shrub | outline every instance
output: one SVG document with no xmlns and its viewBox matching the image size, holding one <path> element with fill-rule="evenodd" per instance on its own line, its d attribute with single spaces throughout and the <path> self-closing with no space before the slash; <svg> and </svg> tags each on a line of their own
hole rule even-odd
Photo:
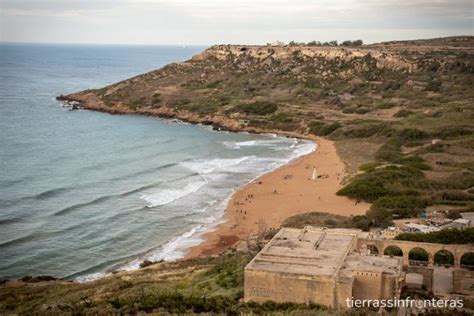
<svg viewBox="0 0 474 316">
<path fill-rule="evenodd" d="M 379 148 L 375 155 L 375 159 L 390 162 L 403 158 L 403 155 L 400 150 L 401 150 L 401 145 L 399 141 L 397 140 L 390 140 Z"/>
<path fill-rule="evenodd" d="M 383 102 L 379 104 L 375 107 L 378 109 L 390 109 L 396 106 L 394 103 L 387 102 Z"/>
<path fill-rule="evenodd" d="M 403 109 L 399 111 L 393 115 L 394 117 L 401 118 L 407 117 L 415 112 L 412 112 L 414 111 L 408 110 Z"/>
<path fill-rule="evenodd" d="M 376 227 L 380 227 L 385 228 L 392 225 L 393 223 L 392 213 L 386 209 L 372 206 L 367 213 L 367 218 L 372 225 Z"/>
<path fill-rule="evenodd" d="M 262 115 L 268 115 L 276 112 L 278 108 L 278 105 L 274 103 L 266 101 L 257 101 L 252 103 L 246 104 L 242 104 L 236 107 L 237 112 L 243 112 L 247 114 Z"/>
<path fill-rule="evenodd" d="M 390 193 L 390 191 L 383 187 L 383 183 L 379 181 L 373 181 L 370 179 L 366 179 L 362 178 L 360 179 L 356 179 L 351 182 L 337 192 L 337 195 L 341 195 L 364 200 L 371 202 Z"/>
<path fill-rule="evenodd" d="M 358 215 L 353 217 L 352 218 L 352 223 L 354 228 L 360 229 L 364 231 L 368 231 L 370 227 L 370 222 L 367 216 L 362 215 Z"/>
<path fill-rule="evenodd" d="M 444 229 L 440 231 L 436 232 L 432 232 L 423 234 L 403 233 L 399 235 L 394 239 L 401 240 L 419 242 L 435 243 L 448 244 L 469 244 L 474 243 L 474 227 L 473 227 L 462 230 L 456 229 Z"/>
<path fill-rule="evenodd" d="M 371 162 L 364 164 L 359 167 L 359 170 L 362 171 L 370 171 L 382 165 L 380 162 Z"/>
<path fill-rule="evenodd" d="M 400 130 L 397 134 L 398 138 L 404 142 L 424 139 L 429 136 L 426 132 L 413 128 L 408 128 Z"/>
<path fill-rule="evenodd" d="M 393 160 L 393 163 L 400 164 L 417 169 L 424 170 L 430 170 L 431 168 L 430 166 L 426 164 L 422 158 L 416 155 L 411 155 L 409 156 L 404 156 Z"/>
<path fill-rule="evenodd" d="M 375 135 L 384 136 L 389 136 L 392 132 L 391 127 L 386 123 L 380 122 L 382 123 L 367 124 L 363 124 L 360 126 L 354 126 L 345 130 L 344 133 L 345 136 L 355 138 L 361 138 L 370 137 Z"/>
<path fill-rule="evenodd" d="M 435 133 L 435 136 L 439 138 L 445 139 L 450 137 L 454 137 L 467 136 L 472 135 L 474 132 L 471 128 L 462 126 L 449 126 L 451 127 L 446 127 L 442 128 Z"/>
<path fill-rule="evenodd" d="M 382 168 L 372 169 L 363 174 L 357 176 L 347 185 L 337 192 L 337 194 L 359 199 L 365 200 L 369 202 L 373 202 L 382 197 L 389 195 L 415 195 L 419 193 L 409 189 L 412 187 L 425 177 L 423 173 L 418 169 L 407 166 L 387 166 Z"/>
<path fill-rule="evenodd" d="M 326 136 L 330 134 L 342 126 L 339 122 L 335 122 L 328 124 L 318 121 L 313 121 L 310 125 L 310 133 L 311 133 L 318 136 Z"/>
<path fill-rule="evenodd" d="M 371 111 L 371 109 L 363 107 L 358 107 L 360 108 L 355 109 L 355 113 L 360 114 L 365 114 Z"/>
<path fill-rule="evenodd" d="M 378 199 L 373 203 L 372 207 L 377 208 L 382 208 L 388 210 L 399 217 L 404 218 L 414 217 L 419 213 L 417 212 L 427 206 L 427 202 L 419 199 L 414 196 L 410 196 L 402 195 L 400 196 L 386 196 Z"/>
</svg>

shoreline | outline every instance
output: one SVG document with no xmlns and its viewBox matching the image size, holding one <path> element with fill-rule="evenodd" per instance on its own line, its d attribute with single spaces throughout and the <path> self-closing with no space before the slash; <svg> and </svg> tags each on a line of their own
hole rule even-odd
<svg viewBox="0 0 474 316">
<path fill-rule="evenodd" d="M 204 241 L 187 249 L 184 259 L 213 255 L 217 255 L 227 249 L 267 229 L 278 229 L 286 218 L 299 214 L 316 211 L 348 216 L 355 215 L 364 215 L 371 205 L 365 202 L 356 202 L 344 196 L 337 196 L 336 192 L 342 187 L 342 182 L 347 175 L 344 164 L 337 154 L 333 141 L 317 137 L 308 139 L 316 143 L 316 150 L 306 155 L 294 159 L 282 166 L 261 176 L 240 188 L 231 196 L 223 217 L 223 223 L 217 225 L 214 230 L 207 232 L 200 236 Z M 313 168 L 315 168 L 320 177 L 316 180 L 312 180 Z"/>
<path fill-rule="evenodd" d="M 229 197 L 229 201 L 223 215 L 215 226 L 199 235 L 200 242 L 184 250 L 184 256 L 179 260 L 212 255 L 216 255 L 258 233 L 262 228 L 269 229 L 278 229 L 286 218 L 306 212 L 316 211 L 348 216 L 353 215 L 364 215 L 371 205 L 365 202 L 357 202 L 343 196 L 337 196 L 336 192 L 342 187 L 342 182 L 347 175 L 344 164 L 338 155 L 333 142 L 324 138 L 292 132 L 241 126 L 234 120 L 211 116 L 201 118 L 186 112 L 160 109 L 140 111 L 132 111 L 121 108 L 107 108 L 80 98 L 73 94 L 68 96 L 58 96 L 57 100 L 63 103 L 72 102 L 78 102 L 80 109 L 106 113 L 113 115 L 128 115 L 133 114 L 157 117 L 166 120 L 176 120 L 195 125 L 211 126 L 214 131 L 241 132 L 260 134 L 274 134 L 281 137 L 288 137 L 310 141 L 316 143 L 316 149 L 311 153 L 295 158 L 274 170 L 268 172 L 240 187 Z M 316 180 L 310 180 L 314 167 L 321 177 Z"/>
</svg>

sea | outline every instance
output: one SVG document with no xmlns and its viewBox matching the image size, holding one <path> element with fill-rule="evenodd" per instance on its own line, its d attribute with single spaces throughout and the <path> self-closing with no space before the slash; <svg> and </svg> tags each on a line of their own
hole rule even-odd
<svg viewBox="0 0 474 316">
<path fill-rule="evenodd" d="M 83 110 L 71 111 L 54 99 L 58 95 L 93 88 L 99 88 L 136 75 L 159 68 L 169 63 L 186 60 L 205 48 L 193 46 L 152 46 L 25 44 L 1 43 L 0 48 L 0 279 L 19 278 L 28 275 L 45 275 L 81 281 L 93 280 L 117 270 L 135 270 L 144 261 L 175 260 L 184 256 L 188 248 L 201 242 L 203 233 L 213 229 L 221 222 L 229 198 L 237 189 L 261 175 L 315 149 L 315 143 L 272 135 L 257 135 L 245 133 L 216 132 L 207 127 L 135 115 L 114 115 Z"/>
</svg>

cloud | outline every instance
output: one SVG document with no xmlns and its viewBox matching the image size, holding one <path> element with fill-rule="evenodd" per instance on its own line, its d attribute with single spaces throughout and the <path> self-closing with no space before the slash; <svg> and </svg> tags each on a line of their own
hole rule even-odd
<svg viewBox="0 0 474 316">
<path fill-rule="evenodd" d="M 277 39 L 288 40 L 308 40 L 347 39 L 356 35 L 365 39 L 370 36 L 369 40 L 390 40 L 407 33 L 408 30 L 418 30 L 413 36 L 427 34 L 473 34 L 473 0 L 387 0 L 383 1 L 367 0 L 205 0 L 56 0 L 37 1 L 33 0 L 0 0 L 2 24 L 2 40 L 43 41 L 74 41 L 97 42 L 105 40 L 109 42 L 184 43 L 242 42 L 246 37 L 248 42 L 263 43 Z"/>
</svg>

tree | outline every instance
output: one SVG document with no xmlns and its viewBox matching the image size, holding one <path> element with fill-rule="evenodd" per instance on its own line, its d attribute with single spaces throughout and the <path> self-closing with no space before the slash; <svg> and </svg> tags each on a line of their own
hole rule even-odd
<svg viewBox="0 0 474 316">
<path fill-rule="evenodd" d="M 367 218 L 371 221 L 372 225 L 378 227 L 385 228 L 392 225 L 393 223 L 392 213 L 388 210 L 385 208 L 377 207 L 373 207 L 373 205 L 367 213 Z"/>
</svg>

